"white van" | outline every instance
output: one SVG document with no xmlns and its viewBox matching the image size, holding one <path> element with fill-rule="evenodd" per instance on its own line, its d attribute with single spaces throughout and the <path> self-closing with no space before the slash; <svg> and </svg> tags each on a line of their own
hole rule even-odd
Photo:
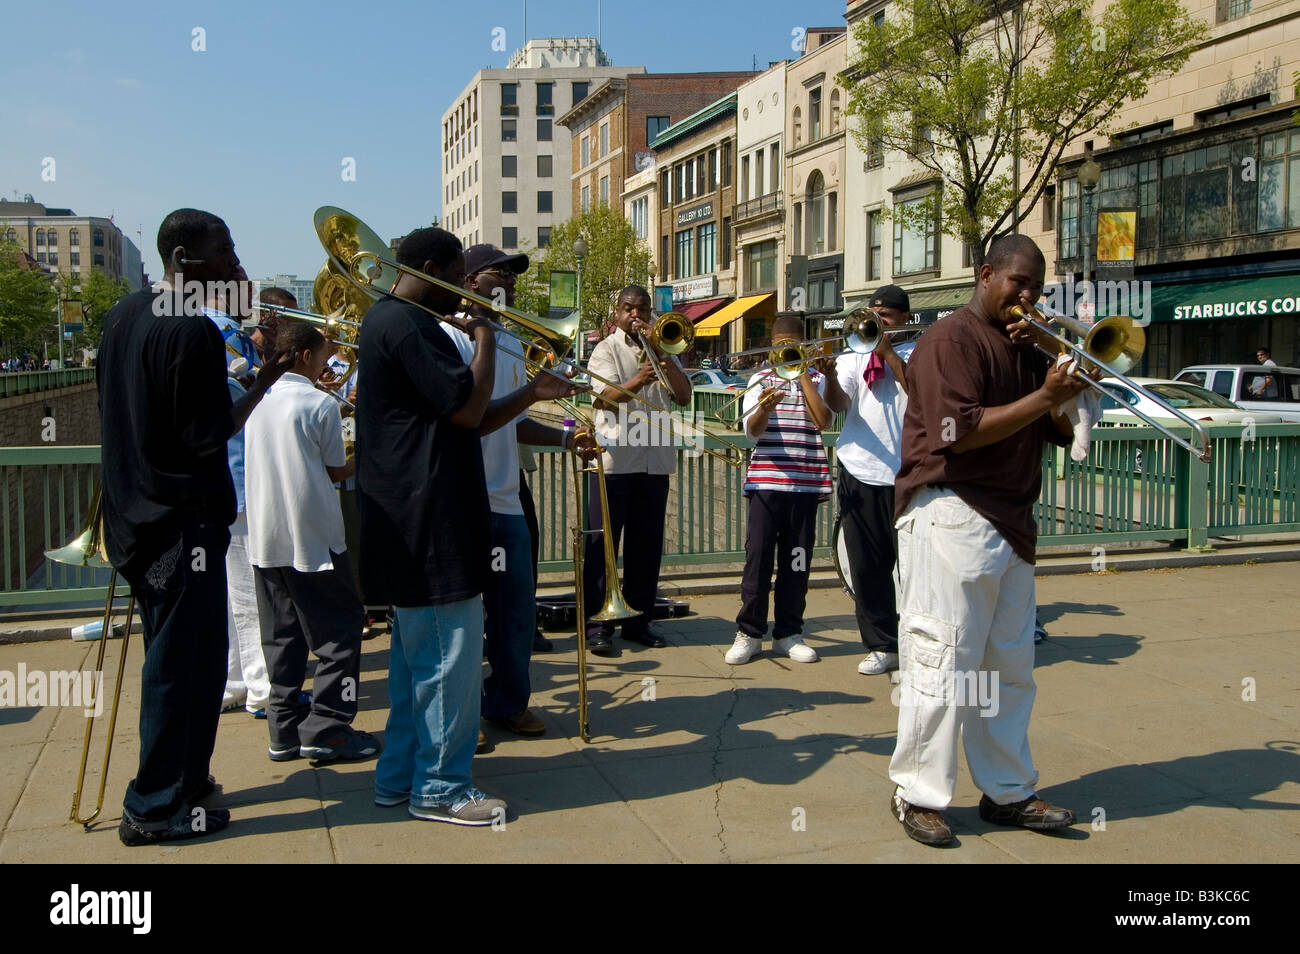
<svg viewBox="0 0 1300 954">
<path fill-rule="evenodd" d="M 1300 368 L 1254 365 L 1208 364 L 1186 367 L 1175 376 L 1175 380 L 1196 384 L 1223 396 L 1245 409 L 1268 411 L 1279 415 L 1286 422 L 1300 422 Z"/>
</svg>

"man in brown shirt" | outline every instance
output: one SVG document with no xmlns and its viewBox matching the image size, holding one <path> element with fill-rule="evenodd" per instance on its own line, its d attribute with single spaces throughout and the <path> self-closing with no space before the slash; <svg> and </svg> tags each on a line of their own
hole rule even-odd
<svg viewBox="0 0 1300 954">
<path fill-rule="evenodd" d="M 1034 698 L 1033 663 L 1035 525 L 1033 507 L 1040 491 L 1043 441 L 1069 445 L 1071 428 L 1055 409 L 1087 387 L 1033 348 L 1038 333 L 1010 313 L 1015 305 L 1031 306 L 1041 295 L 1046 263 L 1040 250 L 1025 236 L 1007 236 L 992 244 L 969 305 L 938 322 L 919 340 L 908 366 L 909 402 L 904 420 L 901 465 L 895 486 L 899 556 L 900 668 L 899 729 L 889 774 L 897 786 L 891 806 L 911 838 L 935 846 L 949 843 L 953 836 L 941 813 L 950 803 L 956 779 L 958 738 L 963 742 L 973 780 L 983 793 L 979 812 L 986 821 L 1044 830 L 1072 825 L 1074 813 L 1040 800 L 1026 734 Z"/>
</svg>

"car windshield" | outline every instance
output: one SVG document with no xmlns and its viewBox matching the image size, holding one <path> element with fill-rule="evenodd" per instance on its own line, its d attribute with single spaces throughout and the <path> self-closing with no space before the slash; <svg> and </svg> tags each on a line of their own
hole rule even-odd
<svg viewBox="0 0 1300 954">
<path fill-rule="evenodd" d="M 1237 405 L 1220 395 L 1188 382 L 1150 384 L 1145 387 L 1175 408 L 1210 408 L 1237 409 Z"/>
</svg>

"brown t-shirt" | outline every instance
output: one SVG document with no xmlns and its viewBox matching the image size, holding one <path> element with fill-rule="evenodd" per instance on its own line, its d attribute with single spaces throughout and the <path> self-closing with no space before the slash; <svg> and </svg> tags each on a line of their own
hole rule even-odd
<svg viewBox="0 0 1300 954">
<path fill-rule="evenodd" d="M 919 339 L 908 365 L 908 404 L 903 427 L 901 467 L 896 479 L 896 519 L 902 515 L 914 493 L 925 485 L 945 484 L 993 525 L 1024 561 L 1034 564 L 1037 530 L 1032 508 L 1040 493 L 1042 448 L 1045 440 L 1065 447 L 1071 438 L 1058 432 L 1047 414 L 1003 440 L 958 455 L 949 448 L 977 426 L 986 408 L 1008 405 L 1041 387 L 1051 361 L 1030 344 L 1013 344 L 1005 330 L 964 307 L 936 323 Z"/>
</svg>

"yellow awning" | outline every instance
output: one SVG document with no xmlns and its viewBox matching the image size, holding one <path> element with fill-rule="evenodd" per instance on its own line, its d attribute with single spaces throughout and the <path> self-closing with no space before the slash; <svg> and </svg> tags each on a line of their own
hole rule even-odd
<svg viewBox="0 0 1300 954">
<path fill-rule="evenodd" d="M 764 312 L 775 313 L 775 301 L 774 293 L 765 294 L 740 298 L 705 318 L 695 325 L 695 333 L 697 337 L 720 336 L 721 329 L 733 321 L 762 306 Z"/>
</svg>

